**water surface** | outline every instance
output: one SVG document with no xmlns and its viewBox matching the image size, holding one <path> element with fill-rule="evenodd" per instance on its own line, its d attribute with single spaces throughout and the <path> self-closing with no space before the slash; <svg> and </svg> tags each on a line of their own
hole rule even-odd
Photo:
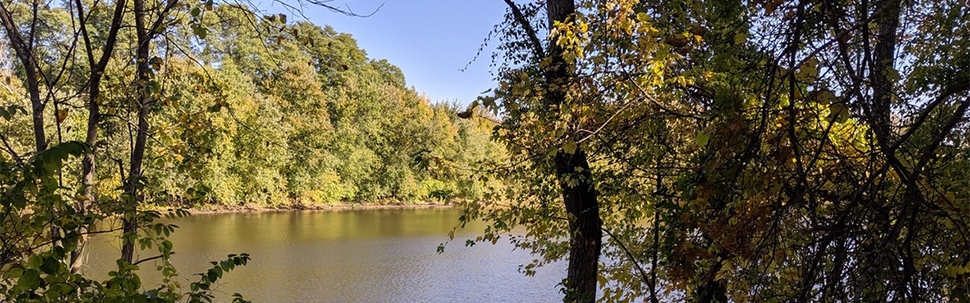
<svg viewBox="0 0 970 303">
<path fill-rule="evenodd" d="M 180 227 L 171 238 L 175 245 L 173 263 L 181 272 L 183 286 L 197 279 L 190 274 L 206 271 L 211 266 L 208 261 L 224 259 L 227 254 L 247 252 L 253 257 L 250 263 L 227 274 L 217 288 L 217 300 L 228 301 L 237 291 L 253 302 L 552 302 L 561 300 L 557 285 L 565 275 L 565 264 L 553 264 L 539 269 L 535 276 L 529 278 L 518 272 L 519 266 L 535 258 L 524 251 L 515 251 L 507 241 L 499 241 L 497 245 L 481 244 L 464 248 L 464 239 L 476 236 L 483 228 L 483 224 L 472 224 L 457 232 L 455 241 L 448 245 L 443 255 L 435 252 L 438 244 L 447 240 L 447 234 L 458 222 L 459 211 L 452 209 L 328 211 L 196 215 L 175 221 Z M 107 277 L 105 273 L 113 268 L 120 246 L 115 238 L 104 237 L 92 241 L 86 273 Z M 159 279 L 145 273 L 144 283 L 158 283 Z M 141 268 L 150 269 L 156 266 L 146 263 Z M 152 256 L 147 250 L 142 256 Z"/>
</svg>

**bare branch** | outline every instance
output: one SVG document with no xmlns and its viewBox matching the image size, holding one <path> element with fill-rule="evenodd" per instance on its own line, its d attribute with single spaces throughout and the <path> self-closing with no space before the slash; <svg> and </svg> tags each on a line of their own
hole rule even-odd
<svg viewBox="0 0 970 303">
<path fill-rule="evenodd" d="M 333 12 L 353 17 L 369 17 L 375 14 L 383 7 L 385 3 L 381 3 L 379 6 L 369 13 L 365 14 L 360 14 L 353 12 L 349 5 L 345 5 L 345 8 L 342 8 L 329 4 L 335 0 L 298 0 L 297 2 L 302 6 L 304 1 L 307 3 L 325 8 Z M 282 5 L 286 7 L 302 14 L 302 10 L 295 7 L 289 4 L 279 0 L 273 1 Z"/>
<path fill-rule="evenodd" d="M 163 255 L 157 255 L 155 256 L 139 260 L 132 264 L 133 265 L 137 265 L 141 263 L 157 259 L 163 258 L 165 256 Z M 169 255 L 173 255 L 176 253 L 174 252 L 170 252 Z"/>
<path fill-rule="evenodd" d="M 11 146 L 9 143 L 8 139 L 2 134 L 4 133 L 0 133 L 0 140 L 3 143 L 6 150 L 13 158 L 17 163 L 18 165 L 22 165 L 23 163 L 22 159 Z"/>
<path fill-rule="evenodd" d="M 529 38 L 530 43 L 533 49 L 534 56 L 539 60 L 545 57 L 544 50 L 535 30 L 516 4 L 510 0 L 504 0 L 509 7 L 514 18 L 525 31 Z"/>
</svg>

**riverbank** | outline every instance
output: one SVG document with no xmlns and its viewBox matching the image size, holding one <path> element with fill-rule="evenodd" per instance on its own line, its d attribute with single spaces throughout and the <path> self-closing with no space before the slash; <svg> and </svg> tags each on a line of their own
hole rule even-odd
<svg viewBox="0 0 970 303">
<path fill-rule="evenodd" d="M 416 209 L 439 208 L 452 208 L 456 206 L 452 203 L 433 202 L 415 203 L 347 203 L 326 204 L 320 205 L 313 204 L 309 205 L 302 204 L 270 206 L 266 205 L 204 205 L 185 208 L 187 211 L 193 214 L 245 213 L 269 212 L 310 211 L 339 211 L 362 210 L 393 209 Z"/>
</svg>

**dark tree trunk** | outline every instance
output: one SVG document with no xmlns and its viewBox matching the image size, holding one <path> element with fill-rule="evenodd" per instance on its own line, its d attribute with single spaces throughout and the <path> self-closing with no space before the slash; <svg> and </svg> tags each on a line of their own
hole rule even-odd
<svg viewBox="0 0 970 303">
<path fill-rule="evenodd" d="M 569 225 L 571 233 L 566 285 L 567 291 L 564 302 L 594 302 L 596 298 L 598 270 L 598 263 L 601 247 L 602 233 L 597 194 L 593 185 L 586 154 L 581 149 L 572 154 L 561 151 L 556 154 L 556 172 L 559 180 L 566 209 L 572 218 Z"/>
<path fill-rule="evenodd" d="M 10 42 L 10 45 L 15 51 L 16 56 L 24 67 L 27 89 L 31 105 L 32 115 L 33 131 L 36 153 L 46 149 L 47 143 L 44 125 L 44 111 L 46 104 L 41 98 L 40 89 L 39 72 L 36 62 L 33 57 L 33 50 L 32 43 L 23 39 L 18 26 L 4 4 L 0 1 L 0 19 Z M 35 30 L 35 24 L 30 27 L 31 32 Z M 39 2 L 34 2 L 35 9 Z"/>
<path fill-rule="evenodd" d="M 145 22 L 146 13 L 143 0 L 134 0 L 134 7 L 136 27 L 137 45 L 136 51 L 137 73 L 136 86 L 139 87 L 137 96 L 138 116 L 138 123 L 135 144 L 131 153 L 129 172 L 125 185 L 125 192 L 129 199 L 123 223 L 124 234 L 134 234 L 137 230 L 136 207 L 141 198 L 138 189 L 138 184 L 142 175 L 142 164 L 145 152 L 148 132 L 148 119 L 151 104 L 148 87 L 151 80 L 151 71 L 149 65 L 149 57 L 150 37 Z M 122 259 L 130 264 L 133 260 L 134 241 L 126 241 L 122 248 Z"/>
<path fill-rule="evenodd" d="M 88 85 L 88 96 L 87 105 L 89 113 L 87 124 L 85 142 L 90 148 L 88 153 L 82 158 L 82 182 L 85 199 L 73 205 L 79 214 L 84 214 L 97 202 L 94 190 L 95 184 L 95 156 L 98 127 L 101 117 L 100 107 L 97 101 L 100 94 L 100 82 L 116 43 L 117 34 L 121 26 L 124 10 L 127 4 L 125 0 L 118 0 L 115 4 L 115 8 L 107 38 L 103 47 L 101 59 L 94 61 L 93 47 L 87 29 L 83 3 L 79 0 L 75 0 L 76 11 L 80 30 L 80 35 L 83 40 L 87 55 L 88 63 L 90 67 L 90 79 Z M 76 250 L 72 252 L 70 262 L 71 272 L 78 272 L 83 264 L 82 259 L 87 238 L 86 227 L 81 227 L 81 236 Z"/>
<path fill-rule="evenodd" d="M 572 153 L 562 150 L 558 151 L 555 157 L 556 174 L 559 181 L 566 210 L 570 215 L 570 245 L 567 272 L 565 302 L 594 302 L 596 298 L 598 270 L 598 263 L 602 242 L 602 223 L 600 218 L 597 197 L 586 154 L 580 146 Z M 573 80 L 572 62 L 567 62 L 563 57 L 563 49 L 553 41 L 557 38 L 551 37 L 547 53 L 552 63 L 545 73 L 547 88 L 547 102 L 551 105 L 561 106 L 566 103 L 569 87 Z M 575 3 L 571 0 L 551 0 L 546 2 L 549 29 L 557 22 L 567 22 L 575 12 Z M 578 146 L 578 142 L 571 142 Z"/>
<path fill-rule="evenodd" d="M 873 88 L 873 97 L 870 116 L 870 121 L 884 148 L 892 144 L 891 112 L 893 81 L 888 78 L 887 70 L 894 68 L 897 39 L 896 35 L 899 24 L 900 15 L 902 11 L 900 0 L 886 0 L 880 2 L 876 10 L 877 15 L 875 18 L 878 28 L 876 35 L 875 47 L 873 51 L 873 63 L 870 75 Z"/>
</svg>

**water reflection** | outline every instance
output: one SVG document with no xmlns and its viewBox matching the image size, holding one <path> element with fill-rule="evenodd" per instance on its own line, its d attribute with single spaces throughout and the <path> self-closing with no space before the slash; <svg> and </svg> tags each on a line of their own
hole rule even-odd
<svg viewBox="0 0 970 303">
<path fill-rule="evenodd" d="M 255 302 L 550 302 L 560 300 L 557 285 L 566 272 L 563 264 L 554 264 L 540 269 L 535 277 L 525 277 L 517 271 L 519 265 L 529 262 L 533 257 L 521 251 L 512 251 L 512 246 L 503 241 L 496 245 L 479 245 L 469 248 L 463 247 L 464 238 L 473 237 L 483 228 L 483 224 L 469 224 L 468 228 L 458 231 L 456 239 L 443 254 L 436 254 L 436 246 L 445 240 L 447 234 L 458 222 L 459 211 L 451 209 L 412 209 L 408 210 L 375 210 L 332 212 L 295 212 L 198 215 L 176 221 L 180 228 L 172 237 L 176 251 L 173 262 L 185 278 L 183 285 L 188 284 L 191 273 L 201 272 L 209 267 L 208 261 L 224 258 L 229 253 L 249 252 L 253 259 L 250 264 L 227 275 L 218 288 L 219 299 L 226 300 L 235 292 L 239 292 Z M 120 244 L 107 242 L 106 237 L 93 242 L 86 272 L 92 275 L 102 275 L 112 269 Z M 158 283 L 158 277 L 143 277 L 147 283 Z"/>
</svg>

